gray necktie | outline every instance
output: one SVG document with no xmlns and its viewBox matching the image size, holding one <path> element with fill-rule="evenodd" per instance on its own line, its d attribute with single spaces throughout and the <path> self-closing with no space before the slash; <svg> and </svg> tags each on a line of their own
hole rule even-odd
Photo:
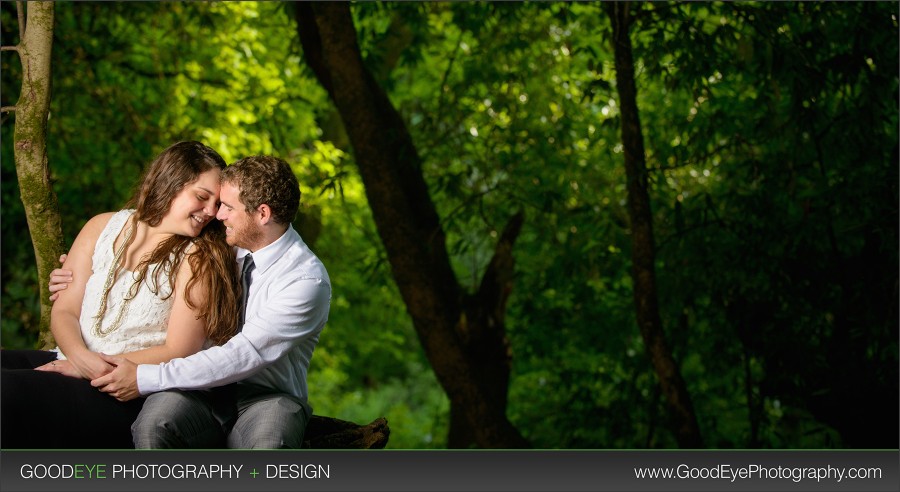
<svg viewBox="0 0 900 492">
<path fill-rule="evenodd" d="M 249 294 L 249 289 L 251 281 L 250 274 L 254 267 L 254 262 L 251 255 L 247 254 L 244 260 L 241 273 L 242 290 L 241 301 L 241 306 L 238 331 L 242 331 L 245 319 L 245 315 Z"/>
</svg>

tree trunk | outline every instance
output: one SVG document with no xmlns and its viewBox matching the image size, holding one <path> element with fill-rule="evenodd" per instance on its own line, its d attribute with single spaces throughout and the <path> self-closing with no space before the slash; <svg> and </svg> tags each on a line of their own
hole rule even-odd
<svg viewBox="0 0 900 492">
<path fill-rule="evenodd" d="M 341 2 L 295 3 L 295 18 L 306 61 L 330 96 L 341 116 L 352 146 L 376 225 L 389 259 L 393 275 L 429 361 L 450 400 L 452 421 L 448 443 L 454 447 L 518 448 L 528 444 L 505 416 L 510 364 L 504 324 L 505 304 L 511 285 L 513 266 L 511 250 L 523 220 L 521 213 L 512 218 L 503 235 L 478 292 L 470 296 L 463 292 L 451 267 L 443 230 L 422 173 L 420 157 L 401 117 L 362 60 L 348 3 Z"/>
<path fill-rule="evenodd" d="M 625 2 L 604 3 L 613 27 L 613 42 L 617 88 L 619 94 L 623 144 L 627 181 L 628 207 L 633 245 L 632 252 L 632 277 L 637 320 L 642 337 L 674 421 L 675 433 L 679 446 L 687 448 L 699 448 L 703 445 L 696 417 L 688 391 L 679 369 L 666 342 L 659 311 L 655 274 L 655 250 L 652 217 L 648 189 L 644 146 L 637 105 L 631 41 L 629 35 L 631 19 L 630 4 Z"/>
<path fill-rule="evenodd" d="M 51 306 L 47 281 L 51 270 L 56 267 L 58 257 L 63 251 L 61 223 L 56 196 L 51 187 L 46 146 L 46 133 L 51 93 L 51 55 L 54 21 L 54 2 L 36 2 L 27 2 L 27 21 L 20 25 L 20 44 L 16 47 L 21 60 L 23 77 L 20 97 L 15 107 L 14 151 L 18 182 L 35 253 L 40 289 L 41 319 L 40 324 L 41 342 L 44 347 L 52 347 L 53 339 L 49 327 Z"/>
</svg>

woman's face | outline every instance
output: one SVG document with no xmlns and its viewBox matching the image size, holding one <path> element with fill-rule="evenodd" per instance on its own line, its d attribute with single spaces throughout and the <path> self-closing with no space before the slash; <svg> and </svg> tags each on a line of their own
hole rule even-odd
<svg viewBox="0 0 900 492">
<path fill-rule="evenodd" d="M 202 173 L 194 182 L 186 185 L 173 199 L 167 213 L 163 218 L 161 223 L 169 231 L 179 235 L 194 237 L 198 236 L 203 228 L 212 220 L 214 220 L 218 210 L 220 185 L 220 171 L 217 167 Z"/>
</svg>

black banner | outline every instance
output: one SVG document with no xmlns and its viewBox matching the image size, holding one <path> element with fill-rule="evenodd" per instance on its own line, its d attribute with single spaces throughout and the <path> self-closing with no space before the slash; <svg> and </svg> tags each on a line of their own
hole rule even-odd
<svg viewBox="0 0 900 492">
<path fill-rule="evenodd" d="M 395 451 L 389 450 L 211 451 L 4 451 L 0 455 L 2 488 L 3 492 L 26 491 L 218 491 L 517 491 L 827 491 L 900 491 L 898 451 L 581 451 L 559 450 L 527 451 Z"/>
</svg>

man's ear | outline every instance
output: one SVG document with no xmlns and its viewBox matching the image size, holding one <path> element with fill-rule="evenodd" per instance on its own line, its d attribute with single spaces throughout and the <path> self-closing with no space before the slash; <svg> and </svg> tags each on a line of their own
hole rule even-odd
<svg viewBox="0 0 900 492">
<path fill-rule="evenodd" d="M 259 216 L 259 221 L 260 225 L 265 225 L 269 223 L 272 219 L 272 212 L 270 207 L 266 204 L 261 204 L 257 209 Z"/>
</svg>

